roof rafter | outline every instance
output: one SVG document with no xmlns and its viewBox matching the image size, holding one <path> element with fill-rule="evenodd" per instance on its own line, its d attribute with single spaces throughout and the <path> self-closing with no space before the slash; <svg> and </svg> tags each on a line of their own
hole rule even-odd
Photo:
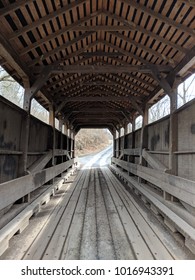
<svg viewBox="0 0 195 280">
<path fill-rule="evenodd" d="M 147 7 L 140 3 L 138 3 L 134 0 L 131 0 L 130 2 L 127 0 L 122 0 L 122 2 L 135 8 L 140 10 L 140 9 L 146 14 L 151 16 L 156 19 L 161 21 L 177 29 L 179 29 L 186 33 L 187 33 L 192 36 L 194 36 L 195 35 L 194 30 L 192 30 L 188 27 L 173 20 L 172 19 L 162 15 L 163 14 L 158 13 L 151 9 Z"/>
<path fill-rule="evenodd" d="M 18 9 L 18 6 L 22 6 L 21 7 L 27 4 L 29 4 L 35 0 L 20 0 L 14 3 L 10 4 L 9 4 L 5 7 L 0 10 L 0 17 L 5 16 L 5 15 L 10 13 Z"/>
<path fill-rule="evenodd" d="M 175 49 L 183 53 L 187 53 L 187 49 L 178 45 L 179 44 L 174 43 L 169 40 L 166 39 L 151 31 L 146 29 L 140 25 L 136 25 L 136 30 L 142 33 L 142 34 L 146 34 L 151 37 L 155 39 L 160 42 L 164 43 L 166 45 L 170 45 Z M 126 20 L 123 18 L 106 10 L 103 10 L 104 13 L 108 16 L 115 19 L 117 18 L 117 20 L 125 24 Z"/>
<path fill-rule="evenodd" d="M 11 35 L 9 36 L 9 40 L 12 40 L 17 37 L 29 31 L 38 27 L 44 23 L 51 20 L 53 18 L 55 18 L 60 15 L 67 12 L 67 11 L 71 10 L 76 7 L 85 3 L 88 0 L 77 0 L 63 7 L 58 9 L 55 11 L 44 16 L 38 20 L 37 20 L 31 24 L 28 25 L 22 28 L 17 31 L 16 31 Z"/>
<path fill-rule="evenodd" d="M 97 11 L 81 19 L 76 22 L 61 29 L 60 29 L 54 33 L 48 34 L 48 35 L 32 44 L 31 44 L 25 48 L 20 52 L 20 55 L 22 55 L 41 45 L 46 43 L 54 39 L 68 31 L 74 30 L 75 27 L 92 19 L 95 17 L 96 17 L 101 14 L 101 11 Z M 89 31 L 88 29 L 87 31 Z"/>
<path fill-rule="evenodd" d="M 80 35 L 81 36 L 75 38 L 72 40 L 67 42 L 59 47 L 55 48 L 52 50 L 47 52 L 41 56 L 36 58 L 33 60 L 33 64 L 29 64 L 31 65 L 34 65 L 40 62 L 41 62 L 46 59 L 57 53 L 59 53 L 59 52 L 64 50 L 69 47 L 70 47 L 74 44 L 77 43 L 90 36 L 95 33 L 93 32 L 85 32 L 84 34 Z"/>
<path fill-rule="evenodd" d="M 138 43 L 134 40 L 133 40 L 122 34 L 118 32 L 109 32 L 113 35 L 114 35 L 119 38 L 123 40 L 124 41 L 128 42 L 133 45 L 144 50 L 145 51 L 163 60 L 164 61 L 165 61 L 172 65 L 175 65 L 175 63 L 173 59 L 166 57 L 160 53 L 142 44 Z"/>
<path fill-rule="evenodd" d="M 104 40 L 100 42 L 112 48 L 117 50 L 118 51 L 122 52 L 123 54 L 133 58 L 134 59 L 140 62 L 145 65 L 149 65 L 147 66 L 149 67 L 153 64 L 151 63 L 147 60 L 137 55 L 133 54 L 133 53 L 123 49 L 120 47 L 111 43 L 106 41 L 107 40 Z"/>
<path fill-rule="evenodd" d="M 128 86 L 123 84 L 122 84 L 124 81 L 127 85 L 128 83 L 130 87 L 131 85 L 138 88 L 139 89 L 143 91 L 146 91 L 149 95 L 151 92 L 151 91 L 144 89 L 146 88 L 141 87 L 134 82 L 126 80 L 126 79 L 115 74 L 112 74 L 112 76 L 118 79 L 120 79 L 121 82 L 122 80 L 122 83 L 115 80 L 116 79 L 108 78 L 110 77 L 106 77 L 102 75 L 99 76 L 103 77 L 111 82 L 113 82 L 119 86 L 124 87 L 122 88 L 126 88 Z M 132 90 L 134 89 L 128 88 L 126 89 L 131 90 Z M 109 86 L 109 83 L 108 84 Z"/>
</svg>

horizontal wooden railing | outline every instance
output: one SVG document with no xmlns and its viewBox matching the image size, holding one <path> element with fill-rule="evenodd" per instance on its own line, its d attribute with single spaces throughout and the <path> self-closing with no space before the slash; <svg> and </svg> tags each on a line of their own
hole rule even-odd
<svg viewBox="0 0 195 280">
<path fill-rule="evenodd" d="M 172 195 L 182 201 L 188 204 L 193 207 L 195 207 L 195 182 L 187 179 L 172 175 L 166 173 L 162 171 L 146 167 L 136 164 L 121 160 L 113 157 L 112 160 L 112 164 L 116 164 L 117 165 L 128 172 L 129 172 L 151 183 L 167 193 Z"/>
<path fill-rule="evenodd" d="M 72 159 L 70 160 L 65 162 L 49 168 L 36 172 L 30 174 L 10 181 L 0 184 L 0 210 L 1 210 L 15 202 L 21 198 L 35 190 L 43 185 L 60 174 L 67 170 L 76 163 L 76 159 Z"/>
</svg>

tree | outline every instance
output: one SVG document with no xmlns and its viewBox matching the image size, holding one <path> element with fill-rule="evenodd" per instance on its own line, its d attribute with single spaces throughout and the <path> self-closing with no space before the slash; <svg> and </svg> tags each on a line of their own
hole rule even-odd
<svg viewBox="0 0 195 280">
<path fill-rule="evenodd" d="M 4 69 L 0 67 L 0 95 L 1 95 L 12 102 L 20 107 L 22 107 L 23 101 L 23 97 L 24 89 L 8 74 Z"/>
<path fill-rule="evenodd" d="M 155 104 L 149 109 L 149 123 L 153 122 L 161 118 L 162 118 L 170 113 L 170 99 L 167 95 Z"/>
<path fill-rule="evenodd" d="M 44 122 L 48 124 L 49 122 L 49 112 L 44 108 L 34 99 L 33 98 L 31 105 L 31 115 L 32 115 Z"/>
<path fill-rule="evenodd" d="M 178 87 L 178 105 L 181 106 L 183 105 L 192 99 L 195 98 L 195 74 L 193 74 Z"/>
<path fill-rule="evenodd" d="M 0 68 L 0 95 L 1 95 L 13 103 L 22 108 L 23 106 L 24 88 L 18 83 L 1 67 Z M 48 111 L 44 108 L 34 99 L 33 98 L 31 105 L 31 114 L 37 118 L 47 123 L 48 123 Z"/>
<path fill-rule="evenodd" d="M 111 134 L 105 129 L 81 129 L 77 135 L 76 136 L 75 140 L 76 151 L 77 155 L 79 155 L 87 153 L 91 151 L 92 152 L 94 152 L 103 148 L 109 145 L 109 140 L 113 139 L 112 138 Z"/>
</svg>

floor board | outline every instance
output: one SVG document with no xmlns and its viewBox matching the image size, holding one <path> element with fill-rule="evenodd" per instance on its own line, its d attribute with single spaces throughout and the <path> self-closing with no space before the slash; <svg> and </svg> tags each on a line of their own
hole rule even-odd
<svg viewBox="0 0 195 280">
<path fill-rule="evenodd" d="M 61 189 L 43 208 L 37 215 L 31 219 L 28 227 L 20 234 L 13 237 L 10 243 L 10 247 L 1 257 L 1 259 L 64 259 L 68 260 L 73 259 L 82 259 L 86 260 L 95 259 L 167 259 L 188 259 L 188 255 L 183 252 L 178 243 L 174 241 L 167 231 L 158 221 L 155 217 L 151 217 L 151 213 L 125 189 L 121 182 L 115 177 L 108 167 L 90 167 L 80 170 L 73 182 L 67 182 Z"/>
</svg>

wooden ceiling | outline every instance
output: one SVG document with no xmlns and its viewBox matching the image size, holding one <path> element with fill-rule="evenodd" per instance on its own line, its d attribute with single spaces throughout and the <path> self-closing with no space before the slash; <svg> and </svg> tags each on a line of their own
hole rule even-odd
<svg viewBox="0 0 195 280">
<path fill-rule="evenodd" d="M 29 79 L 31 86 L 42 79 L 41 91 L 36 94 L 35 98 L 47 109 L 52 102 L 56 111 L 56 116 L 61 116 L 77 131 L 82 127 L 107 127 L 111 129 L 130 121 L 136 116 L 142 114 L 145 106 L 157 101 L 167 91 L 171 92 L 174 80 L 184 78 L 194 71 L 194 60 L 195 50 L 194 46 L 195 8 L 195 1 L 157 0 L 62 0 L 0 0 L 0 19 L 1 23 L 0 46 L 0 64 L 18 81 L 26 87 Z"/>
</svg>

